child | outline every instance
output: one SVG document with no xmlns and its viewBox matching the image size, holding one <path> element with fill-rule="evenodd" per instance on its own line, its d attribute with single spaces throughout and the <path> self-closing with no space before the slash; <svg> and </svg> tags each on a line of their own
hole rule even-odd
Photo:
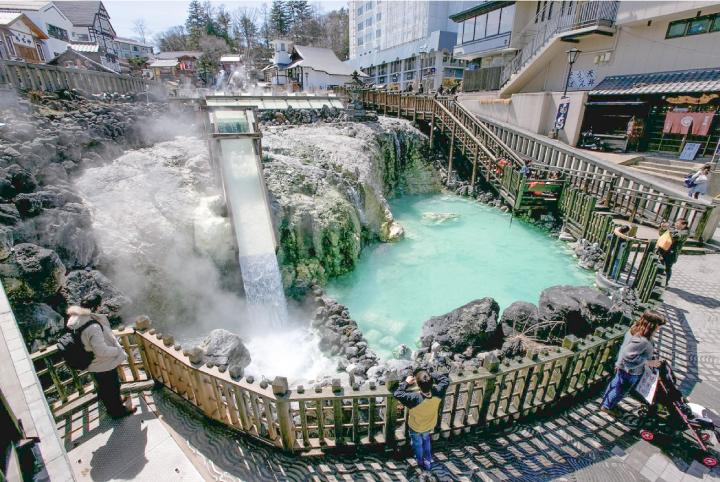
<svg viewBox="0 0 720 482">
<path fill-rule="evenodd" d="M 408 376 L 405 381 L 401 382 L 393 394 L 395 398 L 403 404 L 409 411 L 408 421 L 410 438 L 418 465 L 421 469 L 430 470 L 432 465 L 431 442 L 431 435 L 438 421 L 438 414 L 441 403 L 450 382 L 447 374 L 435 374 L 431 375 L 425 370 L 417 370 L 414 376 Z M 408 388 L 417 384 L 420 391 L 409 391 Z"/>
<path fill-rule="evenodd" d="M 645 366 L 656 368 L 661 365 L 659 360 L 652 360 L 654 348 L 651 338 L 660 326 L 664 325 L 666 321 L 664 317 L 655 311 L 647 309 L 640 318 L 634 322 L 627 333 L 621 346 L 615 366 L 616 370 L 615 375 L 608 386 L 603 397 L 601 411 L 615 417 L 619 415 L 615 407 L 625 396 L 629 390 L 639 382 L 644 372 Z"/>
</svg>

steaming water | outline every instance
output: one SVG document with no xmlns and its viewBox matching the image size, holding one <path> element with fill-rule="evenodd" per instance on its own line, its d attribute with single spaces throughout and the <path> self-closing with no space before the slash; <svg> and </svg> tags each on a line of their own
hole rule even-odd
<svg viewBox="0 0 720 482">
<path fill-rule="evenodd" d="M 394 217 L 405 229 L 405 239 L 393 244 L 379 244 L 365 248 L 355 270 L 331 283 L 327 292 L 348 307 L 371 345 L 378 353 L 387 356 L 400 342 L 414 347 L 420 335 L 423 322 L 432 316 L 444 314 L 472 300 L 489 296 L 495 298 L 502 309 L 518 299 L 537 303 L 541 291 L 549 286 L 561 284 L 592 284 L 592 275 L 578 267 L 563 243 L 552 238 L 543 230 L 515 219 L 511 223 L 510 215 L 460 197 L 435 195 L 403 197 L 390 202 Z"/>
<path fill-rule="evenodd" d="M 239 259 L 245 291 L 253 323 L 259 326 L 266 326 L 283 327 L 287 320 L 287 309 L 281 277 L 276 255 L 272 221 L 255 152 L 252 139 L 221 140 L 222 159 L 220 161 L 228 203 L 231 209 L 239 253 Z"/>
<path fill-rule="evenodd" d="M 129 151 L 112 162 L 85 170 L 76 181 L 76 187 L 93 213 L 93 234 L 104 254 L 103 269 L 131 302 L 124 315 L 130 319 L 139 314 L 148 314 L 155 325 L 164 332 L 173 334 L 179 342 L 189 346 L 198 343 L 214 328 L 223 328 L 242 335 L 254 360 L 247 373 L 270 376 L 283 375 L 292 380 L 302 380 L 332 372 L 332 364 L 320 351 L 314 337 L 308 330 L 311 314 L 298 308 L 292 310 L 288 327 L 268 341 L 267 325 L 256 331 L 252 331 L 244 297 L 239 296 L 239 282 L 232 277 L 238 270 L 234 238 L 228 218 L 219 215 L 222 199 L 210 167 L 206 142 L 196 138 L 178 138 L 149 148 Z"/>
</svg>

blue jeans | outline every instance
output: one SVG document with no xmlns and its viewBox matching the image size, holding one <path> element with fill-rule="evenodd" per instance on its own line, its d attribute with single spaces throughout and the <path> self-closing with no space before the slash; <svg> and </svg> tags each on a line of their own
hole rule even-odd
<svg viewBox="0 0 720 482">
<path fill-rule="evenodd" d="M 608 409 L 612 409 L 624 398 L 628 391 L 638 383 L 642 376 L 642 374 L 636 375 L 631 374 L 623 370 L 617 369 L 613 378 L 607 388 L 603 397 L 602 407 Z"/>
<path fill-rule="evenodd" d="M 432 464 L 431 441 L 431 432 L 425 432 L 421 433 L 415 432 L 411 429 L 409 429 L 409 433 L 417 462 L 420 467 L 429 470 Z"/>
</svg>

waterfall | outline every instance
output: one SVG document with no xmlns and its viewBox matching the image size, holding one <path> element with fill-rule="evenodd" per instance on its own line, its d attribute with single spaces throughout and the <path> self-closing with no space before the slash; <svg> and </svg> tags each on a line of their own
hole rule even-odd
<svg viewBox="0 0 720 482">
<path fill-rule="evenodd" d="M 283 327 L 287 320 L 287 308 L 280 271 L 275 252 L 275 244 L 272 221 L 263 186 L 262 174 L 254 148 L 252 139 L 229 139 L 220 141 L 222 154 L 219 160 L 223 175 L 227 203 L 232 215 L 232 219 L 237 241 L 241 273 L 251 317 L 256 327 Z"/>
</svg>

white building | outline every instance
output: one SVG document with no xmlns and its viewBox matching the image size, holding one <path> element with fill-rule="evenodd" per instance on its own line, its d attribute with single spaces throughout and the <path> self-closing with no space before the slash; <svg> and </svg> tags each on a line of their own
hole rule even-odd
<svg viewBox="0 0 720 482">
<path fill-rule="evenodd" d="M 570 104 L 564 127 L 557 134 L 559 139 L 573 145 L 577 144 L 582 131 L 590 130 L 612 145 L 623 148 L 632 118 L 642 122 L 641 142 L 631 148 L 678 154 L 687 142 L 699 143 L 698 159 L 710 158 L 720 139 L 720 116 L 710 115 L 711 123 L 686 134 L 669 131 L 664 125 L 669 113 L 677 112 L 713 114 L 720 109 L 720 2 L 621 1 L 588 1 L 552 2 L 515 2 L 511 30 L 489 38 L 475 36 L 477 22 L 481 15 L 488 14 L 485 4 L 478 4 L 476 14 L 461 19 L 464 28 L 474 28 L 472 38 L 468 35 L 455 48 L 456 55 L 473 60 L 483 68 L 499 65 L 501 69 L 498 91 L 464 95 L 461 101 L 474 112 L 544 135 L 551 133 L 566 84 Z M 580 50 L 570 68 L 567 50 Z M 504 45 L 490 45 L 502 36 Z M 501 2 L 492 2 L 495 12 Z M 498 63 L 492 65 L 487 57 Z"/>
<path fill-rule="evenodd" d="M 367 1 L 350 0 L 350 22 L 350 65 L 367 73 L 375 84 L 387 84 L 391 87 L 405 89 L 407 85 L 422 82 L 426 89 L 436 89 L 444 81 L 460 81 L 465 62 L 453 58 L 452 53 L 457 34 L 457 25 L 448 16 L 472 6 L 474 2 L 444 1 L 414 1 L 410 0 L 392 1 L 375 0 Z"/>
<path fill-rule="evenodd" d="M 116 34 L 112 26 L 108 12 L 101 1 L 63 1 L 54 2 L 59 9 L 72 23 L 71 44 L 76 45 L 90 44 L 97 45 L 101 55 L 100 60 L 103 65 L 117 72 L 121 72 L 121 67 L 118 61 L 119 56 L 115 40 Z"/>
<path fill-rule="evenodd" d="M 128 59 L 138 57 L 152 58 L 154 54 L 153 46 L 144 43 L 133 39 L 119 37 L 115 37 L 115 44 L 118 57 L 122 59 Z"/>
<path fill-rule="evenodd" d="M 264 69 L 266 80 L 274 85 L 287 85 L 291 90 L 306 91 L 324 90 L 336 86 L 341 86 L 352 81 L 353 67 L 339 60 L 331 49 L 295 45 L 290 41 L 282 39 L 275 39 L 272 44 L 274 50 L 273 63 Z M 357 72 L 361 76 L 365 75 Z"/>
<path fill-rule="evenodd" d="M 23 13 L 46 34 L 49 38 L 42 41 L 44 58 L 48 60 L 57 56 L 67 50 L 70 40 L 70 36 L 73 26 L 69 19 L 60 11 L 54 3 L 44 0 L 0 0 L 0 11 L 11 11 Z"/>
</svg>

